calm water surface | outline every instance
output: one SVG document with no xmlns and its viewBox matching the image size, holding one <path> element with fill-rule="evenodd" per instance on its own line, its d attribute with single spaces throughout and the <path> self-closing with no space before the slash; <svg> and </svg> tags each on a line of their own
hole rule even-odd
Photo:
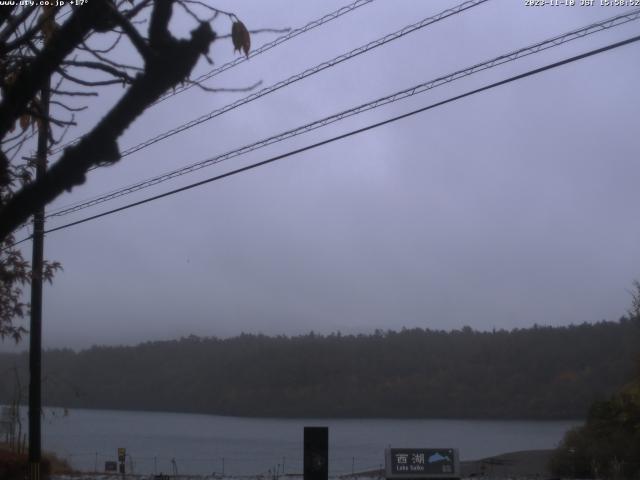
<svg viewBox="0 0 640 480">
<path fill-rule="evenodd" d="M 61 409 L 45 408 L 43 427 L 43 448 L 69 460 L 73 467 L 83 470 L 103 470 L 105 461 L 116 460 L 118 446 L 126 448 L 128 469 L 136 473 L 172 473 L 172 459 L 179 473 L 201 474 L 222 473 L 240 475 L 274 472 L 296 473 L 302 471 L 302 439 L 304 426 L 329 426 L 330 475 L 377 468 L 384 462 L 383 453 L 386 446 L 437 447 L 458 447 L 462 460 L 475 459 L 510 451 L 552 448 L 556 446 L 567 429 L 579 423 L 575 421 L 554 421 L 544 422 L 522 421 L 350 419 L 258 419 L 189 414 L 70 409 L 65 417 Z"/>
</svg>

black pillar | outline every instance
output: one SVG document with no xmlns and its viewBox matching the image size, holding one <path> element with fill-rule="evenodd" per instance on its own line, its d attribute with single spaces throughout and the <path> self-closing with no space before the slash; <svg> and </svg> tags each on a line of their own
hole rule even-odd
<svg viewBox="0 0 640 480">
<path fill-rule="evenodd" d="M 29 391 L 29 450 L 28 454 L 29 464 L 29 480 L 40 480 L 41 446 L 41 356 L 42 342 L 41 338 L 42 324 L 42 298 L 44 239 L 44 206 L 35 212 L 33 222 L 32 274 L 31 283 L 29 370 L 30 374 Z M 45 174 L 47 163 L 47 151 L 49 120 L 49 99 L 50 93 L 49 80 L 41 90 L 41 113 L 43 117 L 39 123 L 36 165 L 36 181 Z"/>
<path fill-rule="evenodd" d="M 328 427 L 304 427 L 304 480 L 328 480 Z"/>
</svg>

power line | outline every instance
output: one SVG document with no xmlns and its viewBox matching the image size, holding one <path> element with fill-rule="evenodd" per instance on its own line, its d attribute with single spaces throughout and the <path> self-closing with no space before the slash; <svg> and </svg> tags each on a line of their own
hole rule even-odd
<svg viewBox="0 0 640 480">
<path fill-rule="evenodd" d="M 489 0 L 467 0 L 461 4 L 415 23 L 404 27 L 397 31 L 361 46 L 290 77 L 227 105 L 160 134 L 145 141 L 126 149 L 121 153 L 121 157 L 125 157 L 167 138 L 198 125 L 283 88 L 369 51 L 405 36 L 418 30 L 487 2 Z"/>
<path fill-rule="evenodd" d="M 526 72 L 467 92 L 410 112 L 345 133 L 268 159 L 185 186 L 104 212 L 73 222 L 47 230 L 45 233 L 50 233 L 61 230 L 138 206 L 191 189 L 263 166 L 300 153 L 377 128 L 456 101 L 497 87 L 535 75 L 568 64 L 639 41 L 640 35 L 556 62 Z"/>
<path fill-rule="evenodd" d="M 4 252 L 14 248 L 15 247 L 33 238 L 33 234 L 30 234 L 30 235 L 22 239 L 4 247 L 0 250 L 1 253 L 5 253 Z"/>
<path fill-rule="evenodd" d="M 415 23 L 404 27 L 396 32 L 389 34 L 315 66 L 238 100 L 164 132 L 122 151 L 120 157 L 123 158 L 139 151 L 165 139 L 189 129 L 237 108 L 325 70 L 335 66 L 369 51 L 421 29 L 484 3 L 490 0 L 467 0 L 461 4 Z M 91 170 L 100 167 L 92 167 Z"/>
<path fill-rule="evenodd" d="M 157 104 L 171 97 L 190 89 L 198 83 L 208 80 L 221 73 L 269 50 L 298 36 L 305 33 L 355 10 L 360 7 L 367 5 L 375 0 L 357 0 L 352 3 L 308 23 L 302 27 L 295 29 L 284 35 L 279 37 L 272 41 L 265 44 L 250 52 L 249 56 L 240 56 L 198 77 L 191 83 L 186 84 L 160 97 L 152 106 Z M 82 137 L 82 135 L 52 150 L 51 154 L 56 154 L 63 150 L 67 147 L 78 142 Z"/>
<path fill-rule="evenodd" d="M 236 108 L 305 78 L 384 44 L 432 24 L 485 2 L 489 0 L 469 0 L 455 7 L 443 11 L 438 14 L 424 19 L 411 25 L 406 26 L 401 29 L 341 55 L 270 86 L 241 99 L 181 125 L 127 149 L 121 153 L 121 157 L 127 156 L 171 136 L 181 132 L 212 119 Z M 69 207 L 77 205 L 73 203 Z M 91 170 L 99 167 L 92 167 Z M 66 210 L 66 206 L 61 209 Z"/>
<path fill-rule="evenodd" d="M 523 57 L 546 50 L 600 31 L 621 25 L 640 18 L 640 8 L 636 10 L 604 20 L 511 52 L 420 84 L 398 92 L 332 115 L 236 149 L 131 185 L 127 186 L 80 203 L 59 209 L 49 214 L 48 217 L 66 215 L 143 189 L 221 162 L 316 129 L 320 128 L 344 119 L 429 90 L 481 71 L 486 70 Z"/>
<path fill-rule="evenodd" d="M 183 92 L 193 87 L 197 83 L 207 80 L 233 67 L 267 51 L 287 41 L 335 19 L 360 7 L 369 4 L 375 0 L 358 0 L 352 3 L 311 22 L 300 28 L 293 30 L 287 34 L 263 45 L 255 50 L 251 51 L 248 57 L 241 56 L 211 71 L 196 78 L 193 82 L 178 88 L 173 91 L 166 94 L 154 103 L 160 103 L 168 98 Z"/>
</svg>

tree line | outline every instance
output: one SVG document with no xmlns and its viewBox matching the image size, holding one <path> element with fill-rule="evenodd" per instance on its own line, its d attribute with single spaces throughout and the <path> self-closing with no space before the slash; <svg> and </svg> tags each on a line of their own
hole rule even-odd
<svg viewBox="0 0 640 480">
<path fill-rule="evenodd" d="M 43 385 L 44 405 L 65 407 L 188 412 L 243 416 L 312 417 L 526 418 L 533 419 L 585 418 L 592 403 L 604 399 L 621 388 L 632 376 L 640 342 L 639 323 L 623 318 L 619 321 L 556 327 L 543 327 L 485 332 L 465 328 L 447 332 L 415 328 L 398 331 L 376 331 L 373 335 L 309 334 L 294 337 L 245 334 L 229 339 L 190 337 L 172 341 L 150 342 L 132 346 L 97 346 L 78 352 L 67 349 L 47 350 L 43 357 Z M 9 371 L 0 378 L 0 403 L 7 403 L 15 397 L 14 364 L 20 373 L 22 385 L 27 385 L 27 354 L 1 354 L 0 371 Z"/>
<path fill-rule="evenodd" d="M 567 432 L 561 444 L 551 458 L 551 469 L 556 475 L 566 478 L 596 478 L 631 479 L 640 477 L 640 368 L 634 380 L 606 400 L 596 402 L 590 407 L 585 424 Z"/>
<path fill-rule="evenodd" d="M 626 384 L 606 399 L 594 402 L 589 408 L 585 423 L 566 432 L 562 442 L 552 455 L 549 467 L 555 475 L 565 478 L 594 478 L 635 479 L 640 478 L 640 357 L 638 357 L 635 370 Z M 640 281 L 633 281 L 632 303 L 628 315 L 636 325 L 640 325 Z"/>
</svg>

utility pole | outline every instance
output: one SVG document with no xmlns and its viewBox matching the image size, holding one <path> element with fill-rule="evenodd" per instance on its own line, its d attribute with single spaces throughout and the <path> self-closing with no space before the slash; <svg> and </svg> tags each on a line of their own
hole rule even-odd
<svg viewBox="0 0 640 480">
<path fill-rule="evenodd" d="M 30 480 L 40 480 L 41 448 L 41 362 L 42 340 L 42 298 L 44 243 L 44 215 L 45 211 L 44 206 L 35 212 L 33 222 L 32 270 L 31 287 L 30 330 L 30 344 L 29 367 L 30 374 L 29 393 L 29 453 L 28 451 Z M 47 167 L 49 122 L 50 78 L 48 78 L 41 91 L 40 106 L 40 120 L 38 124 L 38 132 L 36 166 L 36 182 L 44 176 Z"/>
</svg>

